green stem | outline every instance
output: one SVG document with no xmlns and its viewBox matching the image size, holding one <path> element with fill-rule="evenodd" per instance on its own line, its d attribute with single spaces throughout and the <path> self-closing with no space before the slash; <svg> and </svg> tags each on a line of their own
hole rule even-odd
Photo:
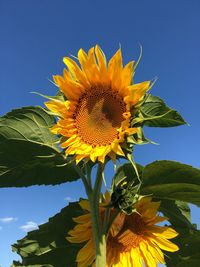
<svg viewBox="0 0 200 267">
<path fill-rule="evenodd" d="M 106 265 L 106 237 L 103 231 L 102 227 L 102 223 L 99 212 L 99 203 L 101 191 L 102 182 L 104 173 L 104 165 L 100 163 L 98 163 L 98 165 L 95 183 L 94 185 L 93 196 L 91 204 L 91 214 L 93 222 L 93 229 L 94 237 L 96 237 L 95 241 L 96 251 L 96 267 L 105 267 Z"/>
<path fill-rule="evenodd" d="M 91 215 L 92 225 L 93 233 L 95 244 L 96 251 L 97 251 L 99 244 L 99 239 L 100 235 L 99 233 L 100 229 L 99 228 L 98 211 L 96 209 L 94 199 L 94 195 L 93 193 L 95 192 L 93 192 L 88 196 L 89 204 L 90 202 Z"/>
<path fill-rule="evenodd" d="M 96 253 L 96 267 L 106 267 L 106 237 L 101 220 L 99 212 L 99 203 L 101 191 L 102 182 L 104 173 L 104 165 L 100 163 L 98 163 L 96 178 L 93 190 L 92 191 L 92 186 L 91 181 L 90 172 L 86 171 L 87 177 L 85 175 L 82 171 L 78 166 L 74 166 L 76 170 L 80 176 L 83 182 L 88 198 L 90 204 L 93 235 L 95 243 Z"/>
<path fill-rule="evenodd" d="M 104 165 L 100 163 L 98 163 L 97 174 L 96 173 L 96 178 L 94 186 L 93 195 L 94 199 L 94 207 L 95 211 L 96 221 L 98 228 L 102 227 L 100 220 L 99 211 L 99 203 L 101 191 L 102 182 L 103 178 L 104 169 Z"/>
<path fill-rule="evenodd" d="M 89 183 L 88 182 L 88 181 L 84 174 L 79 166 L 74 163 L 74 167 L 77 172 L 80 176 L 84 185 L 87 196 L 89 196 L 91 193 L 92 189 Z"/>
<path fill-rule="evenodd" d="M 87 180 L 90 187 L 92 188 L 91 172 L 91 168 L 89 167 L 87 163 L 85 164 L 85 168 L 87 176 Z"/>
<path fill-rule="evenodd" d="M 106 267 L 106 235 L 104 234 L 102 234 L 100 238 L 99 243 L 98 253 L 96 255 L 96 267 Z"/>
</svg>

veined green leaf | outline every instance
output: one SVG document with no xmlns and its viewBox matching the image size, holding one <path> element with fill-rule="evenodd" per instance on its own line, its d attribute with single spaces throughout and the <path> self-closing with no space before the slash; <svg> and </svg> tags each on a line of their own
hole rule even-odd
<svg viewBox="0 0 200 267">
<path fill-rule="evenodd" d="M 177 162 L 173 161 L 162 160 L 164 161 L 156 161 L 146 166 L 143 171 L 142 178 L 143 184 L 142 182 L 141 193 L 144 194 L 149 194 L 157 198 L 169 200 L 178 200 L 195 204 L 200 206 L 200 170 L 191 166 Z"/>
<path fill-rule="evenodd" d="M 85 212 L 80 208 L 79 203 L 75 202 L 68 204 L 70 205 L 61 210 L 62 211 L 50 219 L 47 223 L 40 225 L 38 230 L 31 231 L 22 239 L 17 241 L 17 243 L 12 246 L 13 251 L 18 253 L 22 259 L 22 263 L 14 261 L 12 267 L 18 266 L 31 267 L 35 266 L 40 267 L 46 266 L 51 267 L 66 267 L 68 266 L 73 267 L 77 266 L 76 263 L 76 256 L 78 251 L 84 244 L 73 244 L 67 241 L 66 237 L 69 231 L 73 228 L 75 224 L 72 218 L 82 215 Z"/>
<path fill-rule="evenodd" d="M 53 184 L 57 184 L 78 179 L 79 177 L 69 161 L 61 152 L 57 144 L 58 141 L 55 135 L 50 132 L 50 128 L 55 124 L 55 120 L 53 116 L 49 115 L 45 110 L 40 107 L 24 107 L 26 108 L 17 109 L 12 111 L 0 118 L 0 187 L 19 187 L 46 184 L 44 185 Z"/>
<path fill-rule="evenodd" d="M 186 123 L 182 117 L 176 110 L 172 109 L 166 105 L 162 99 L 156 96 L 151 95 L 149 94 L 141 107 L 140 112 L 140 114 L 139 118 L 136 118 L 137 122 L 133 120 L 133 123 L 141 123 L 144 125 L 152 127 L 170 127 L 182 125 Z"/>
</svg>

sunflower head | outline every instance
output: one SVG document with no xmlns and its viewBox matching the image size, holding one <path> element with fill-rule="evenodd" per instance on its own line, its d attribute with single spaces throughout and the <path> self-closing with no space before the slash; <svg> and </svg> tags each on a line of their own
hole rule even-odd
<svg viewBox="0 0 200 267">
<path fill-rule="evenodd" d="M 135 69 L 133 60 L 123 67 L 121 49 L 117 51 L 108 63 L 104 54 L 98 45 L 90 49 L 87 54 L 82 48 L 78 53 L 78 63 L 68 57 L 63 58 L 67 67 L 64 71 L 62 76 L 57 75 L 53 77 L 55 83 L 65 96 L 65 100 L 61 100 L 55 99 L 46 103 L 47 107 L 56 114 L 59 118 L 56 125 L 52 128 L 52 132 L 62 136 L 61 145 L 65 150 L 67 155 L 75 155 L 77 163 L 84 158 L 104 162 L 107 155 L 115 161 L 116 155 L 125 156 L 124 152 L 122 148 L 127 137 L 131 135 L 136 134 L 141 130 L 136 127 L 131 127 L 131 120 L 150 86 L 150 81 L 146 81 L 138 84 L 133 84 L 132 78 Z"/>
<path fill-rule="evenodd" d="M 169 240 L 177 236 L 178 234 L 175 230 L 170 227 L 156 225 L 156 224 L 164 221 L 168 218 L 157 215 L 160 202 L 153 202 L 151 197 L 143 197 L 134 206 L 136 211 L 130 215 L 126 215 L 125 213 L 119 213 L 119 214 L 113 223 L 107 235 L 107 263 L 106 267 L 157 267 L 159 263 L 165 264 L 163 249 L 165 251 L 174 252 L 178 250 L 178 246 Z M 68 234 L 67 240 L 73 243 L 79 243 L 86 242 L 84 246 L 79 251 L 76 258 L 78 267 L 82 267 L 95 266 L 95 246 L 93 237 L 92 226 L 89 204 L 90 203 L 86 200 L 80 202 L 81 207 L 87 212 L 83 215 L 82 215 L 73 219 L 77 224 Z M 104 218 L 105 207 L 104 209 L 101 203 L 99 210 L 101 217 Z M 113 211 L 111 210 L 111 216 Z"/>
</svg>

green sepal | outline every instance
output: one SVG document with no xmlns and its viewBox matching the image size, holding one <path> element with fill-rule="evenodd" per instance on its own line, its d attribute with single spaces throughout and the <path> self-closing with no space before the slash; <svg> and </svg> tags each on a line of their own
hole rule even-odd
<svg viewBox="0 0 200 267">
<path fill-rule="evenodd" d="M 112 184 L 112 188 L 114 188 L 116 187 L 120 184 L 126 181 L 127 183 L 138 184 L 138 179 L 136 174 L 135 169 L 131 163 L 124 163 L 124 164 L 118 167 L 115 174 L 113 178 Z M 144 168 L 142 165 L 136 163 L 136 165 L 138 172 L 138 173 L 141 178 L 142 172 Z"/>
<path fill-rule="evenodd" d="M 116 173 L 113 179 L 112 186 L 111 203 L 114 207 L 119 209 L 124 212 L 124 213 L 129 214 L 133 213 L 135 211 L 134 206 L 134 204 L 138 201 L 140 196 L 138 193 L 141 185 L 138 179 L 140 175 L 143 168 L 142 166 L 138 164 L 126 163 L 121 166 L 117 169 Z M 136 171 L 137 168 L 137 173 Z"/>
<path fill-rule="evenodd" d="M 55 94 L 57 95 L 51 96 L 47 95 L 37 92 L 30 92 L 32 93 L 47 99 L 51 101 L 52 100 L 59 100 L 64 102 L 65 100 L 66 102 L 66 98 L 64 94 L 60 91 L 59 91 Z"/>
<path fill-rule="evenodd" d="M 50 128 L 56 123 L 54 117 L 48 114 L 45 109 L 38 107 L 25 107 L 23 108 L 14 110 L 0 118 L 0 187 L 19 187 L 35 185 L 40 185 L 59 184 L 64 182 L 77 180 L 79 176 L 74 169 L 70 162 L 70 158 L 66 158 L 62 151 L 59 148 L 58 143 L 58 139 L 55 135 L 51 133 Z"/>
<path fill-rule="evenodd" d="M 132 121 L 131 126 L 133 127 L 138 126 L 161 127 L 172 127 L 181 125 L 186 124 L 185 120 L 182 117 L 176 110 L 172 109 L 166 105 L 162 99 L 156 96 L 154 96 L 150 94 L 148 94 L 145 99 L 134 119 Z"/>
<path fill-rule="evenodd" d="M 76 257 L 77 253 L 84 244 L 73 244 L 67 241 L 66 238 L 68 235 L 69 230 L 73 229 L 75 223 L 72 218 L 85 214 L 78 203 L 74 202 L 69 204 L 70 205 L 61 210 L 62 211 L 50 219 L 47 223 L 40 225 L 38 230 L 30 231 L 22 240 L 18 240 L 16 244 L 12 245 L 12 250 L 17 253 L 21 256 L 22 262 L 18 262 L 14 261 L 12 266 L 22 266 L 31 267 L 35 266 L 40 267 L 46 266 L 51 267 L 64 267 L 68 266 L 73 267 L 77 266 L 76 261 Z"/>
</svg>

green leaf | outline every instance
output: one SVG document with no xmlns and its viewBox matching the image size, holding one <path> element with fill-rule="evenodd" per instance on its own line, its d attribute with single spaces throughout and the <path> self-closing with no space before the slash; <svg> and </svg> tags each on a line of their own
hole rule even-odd
<svg viewBox="0 0 200 267">
<path fill-rule="evenodd" d="M 156 161 L 146 166 L 143 171 L 142 178 L 143 183 L 141 189 L 141 193 L 144 195 L 151 195 L 157 198 L 169 200 L 178 200 L 195 204 L 200 206 L 200 169 L 194 168 L 191 166 L 173 161 L 162 160 L 164 161 Z"/>
<path fill-rule="evenodd" d="M 186 123 L 180 114 L 175 110 L 174 110 L 167 106 L 161 98 L 149 94 L 141 107 L 140 112 L 141 112 L 140 116 L 142 121 L 144 125 L 152 127 L 172 127 L 181 125 L 186 124 Z"/>
<path fill-rule="evenodd" d="M 55 120 L 53 116 L 49 115 L 45 110 L 40 107 L 24 107 L 26 108 L 17 109 L 12 111 L 0 118 L 0 187 L 19 187 L 35 185 L 41 185 L 58 184 L 69 181 L 77 180 L 79 177 L 69 161 L 60 151 L 57 144 L 57 139 L 56 135 L 52 134 L 49 129 L 51 127 L 55 124 Z"/>
<path fill-rule="evenodd" d="M 183 267 L 194 266 L 193 264 L 200 262 L 200 255 L 198 252 L 200 244 L 200 231 L 196 230 L 196 226 L 191 223 L 190 213 L 190 209 L 188 204 L 184 202 L 178 201 L 166 200 L 162 200 L 160 210 L 165 216 L 167 216 L 172 228 L 173 228 L 180 234 L 176 238 L 171 241 L 175 242 L 179 247 L 179 251 L 172 253 L 165 253 L 167 254 L 166 258 L 167 266 L 173 267 L 176 266 Z"/>
<path fill-rule="evenodd" d="M 198 230 L 191 231 L 190 229 L 189 233 L 186 229 L 185 233 L 181 233 L 179 236 L 174 239 L 173 239 L 179 247 L 179 251 L 178 251 L 174 253 L 167 254 L 165 258 L 167 265 L 167 266 L 172 267 L 176 266 L 179 267 L 192 267 L 199 266 L 200 260 L 200 255 L 199 251 L 200 243 L 200 231 Z"/>
<path fill-rule="evenodd" d="M 18 253 L 22 259 L 22 263 L 14 261 L 12 266 L 34 266 L 41 267 L 45 266 L 52 267 L 67 267 L 65 266 L 76 267 L 76 257 L 77 253 L 84 244 L 73 244 L 67 241 L 66 237 L 69 231 L 73 228 L 75 224 L 71 217 L 76 217 L 82 215 L 84 212 L 80 207 L 78 203 L 76 202 L 68 204 L 70 205 L 61 210 L 62 211 L 50 219 L 47 223 L 40 225 L 38 230 L 35 230 L 28 233 L 27 236 L 22 239 L 17 241 L 17 243 L 12 246 L 13 251 Z"/>
<path fill-rule="evenodd" d="M 31 265 L 33 264 L 29 265 L 31 264 L 27 265 L 24 265 L 17 261 L 13 261 L 13 265 L 12 263 L 11 267 L 18 267 L 16 266 L 25 267 L 54 267 L 52 265 L 46 264 L 41 264 L 43 265 L 39 264 L 37 264 Z"/>
<path fill-rule="evenodd" d="M 179 234 L 179 235 L 171 241 L 175 243 L 179 246 L 179 251 L 172 253 L 165 252 L 165 259 L 168 267 L 186 267 L 193 266 L 200 262 L 199 254 L 200 240 L 200 231 L 196 230 L 196 227 L 190 221 L 190 210 L 188 204 L 185 202 L 190 202 L 199 205 L 200 203 L 200 170 L 187 165 L 172 161 L 156 161 L 146 166 L 143 170 L 142 176 L 141 178 L 143 182 L 141 188 L 141 194 L 149 194 L 153 197 L 161 201 L 160 210 L 168 219 L 171 225 Z"/>
<path fill-rule="evenodd" d="M 184 202 L 179 201 L 167 200 L 162 200 L 161 203 L 159 210 L 166 216 L 173 227 L 178 228 L 186 228 L 194 230 L 195 228 L 195 227 L 191 222 L 190 213 L 190 209 L 188 204 Z"/>
</svg>

